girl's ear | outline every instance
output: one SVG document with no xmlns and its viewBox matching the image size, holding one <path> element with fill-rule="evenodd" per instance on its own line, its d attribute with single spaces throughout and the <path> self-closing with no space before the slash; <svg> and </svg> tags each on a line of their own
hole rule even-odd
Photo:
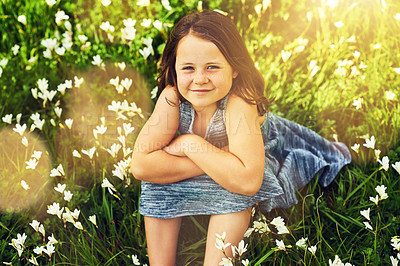
<svg viewBox="0 0 400 266">
<path fill-rule="evenodd" d="M 237 71 L 233 71 L 232 77 L 233 77 L 234 80 L 238 75 L 239 73 Z"/>
</svg>

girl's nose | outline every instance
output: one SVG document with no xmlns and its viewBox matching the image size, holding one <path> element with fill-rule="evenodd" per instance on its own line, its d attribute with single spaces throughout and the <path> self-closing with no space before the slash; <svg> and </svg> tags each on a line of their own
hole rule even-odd
<svg viewBox="0 0 400 266">
<path fill-rule="evenodd" d="M 208 81 L 208 77 L 202 73 L 198 73 L 200 72 L 196 73 L 193 79 L 194 84 L 199 85 L 206 84 Z"/>
</svg>

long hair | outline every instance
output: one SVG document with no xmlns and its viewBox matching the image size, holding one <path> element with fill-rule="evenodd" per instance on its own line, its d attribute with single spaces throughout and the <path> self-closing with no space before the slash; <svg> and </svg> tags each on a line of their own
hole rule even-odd
<svg viewBox="0 0 400 266">
<path fill-rule="evenodd" d="M 264 80 L 261 74 L 257 69 L 234 23 L 227 17 L 215 11 L 204 11 L 189 14 L 182 18 L 176 25 L 172 31 L 168 39 L 162 56 L 160 73 L 158 77 L 158 86 L 162 91 L 168 84 L 177 88 L 177 77 L 175 68 L 177 49 L 179 43 L 181 39 L 190 33 L 197 37 L 207 40 L 215 44 L 231 66 L 233 71 L 237 71 L 238 75 L 232 82 L 231 92 L 244 99 L 247 103 L 257 105 L 259 114 L 262 115 L 267 111 L 268 105 L 272 102 L 264 96 L 265 84 Z M 180 99 L 184 101 L 183 97 L 179 95 Z"/>
</svg>

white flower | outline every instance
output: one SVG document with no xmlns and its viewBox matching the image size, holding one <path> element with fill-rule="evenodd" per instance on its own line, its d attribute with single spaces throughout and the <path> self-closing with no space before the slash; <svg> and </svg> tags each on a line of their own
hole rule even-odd
<svg viewBox="0 0 400 266">
<path fill-rule="evenodd" d="M 152 22 L 152 20 L 150 19 L 143 19 L 142 24 L 141 22 L 141 26 L 145 27 L 146 28 L 150 27 Z"/>
<path fill-rule="evenodd" d="M 338 21 L 334 23 L 334 26 L 338 28 L 340 28 L 344 26 L 344 23 L 342 21 Z"/>
<path fill-rule="evenodd" d="M 238 245 L 238 247 L 235 247 L 236 250 L 239 256 L 241 257 L 243 253 L 244 253 L 248 250 L 247 249 L 248 244 L 245 245 L 245 244 L 244 240 L 241 240 Z"/>
<path fill-rule="evenodd" d="M 20 46 L 16 44 L 11 48 L 12 50 L 14 55 L 17 55 L 19 51 L 20 47 Z"/>
<path fill-rule="evenodd" d="M 136 35 L 136 29 L 133 27 L 128 27 L 121 29 L 122 34 L 122 38 L 127 40 L 130 41 L 134 40 Z"/>
<path fill-rule="evenodd" d="M 26 148 L 28 145 L 28 139 L 24 136 L 21 141 L 21 142 Z"/>
<path fill-rule="evenodd" d="M 163 24 L 161 21 L 157 20 L 153 22 L 153 26 L 160 31 L 161 31 Z"/>
<path fill-rule="evenodd" d="M 24 162 L 27 164 L 26 169 L 35 169 L 38 163 L 38 161 L 34 158 L 30 159 L 31 160 Z"/>
<path fill-rule="evenodd" d="M 32 253 L 30 260 L 29 258 L 28 261 L 34 265 L 39 265 L 36 259 L 33 255 Z"/>
<path fill-rule="evenodd" d="M 400 74 L 400 68 L 393 68 L 394 71 L 398 74 Z"/>
<path fill-rule="evenodd" d="M 66 49 L 63 47 L 59 47 L 55 49 L 55 52 L 59 55 L 61 56 L 65 54 Z"/>
<path fill-rule="evenodd" d="M 370 139 L 366 138 L 365 141 L 366 143 L 362 145 L 368 148 L 374 149 L 375 147 L 375 145 L 376 141 L 374 136 L 370 136 L 372 137 Z"/>
<path fill-rule="evenodd" d="M 97 139 L 97 134 L 101 134 L 101 135 L 105 133 L 107 129 L 107 127 L 105 127 L 102 123 L 100 126 L 96 126 L 96 129 L 93 129 L 93 133 L 95 138 Z"/>
<path fill-rule="evenodd" d="M 230 258 L 222 258 L 222 260 L 219 264 L 219 265 L 228 266 L 233 266 L 233 264 Z"/>
<path fill-rule="evenodd" d="M 385 91 L 385 96 L 387 100 L 393 101 L 395 99 L 396 95 L 396 94 L 391 91 Z"/>
<path fill-rule="evenodd" d="M 49 240 L 48 244 L 54 244 L 59 243 L 55 238 L 53 233 L 52 235 L 48 237 L 48 241 Z"/>
<path fill-rule="evenodd" d="M 371 229 L 369 230 L 373 231 L 373 229 L 369 222 L 363 222 L 365 226 L 366 229 Z"/>
<path fill-rule="evenodd" d="M 21 135 L 21 137 L 24 133 L 27 127 L 26 124 L 24 124 L 21 126 L 20 124 L 16 124 L 16 126 L 17 127 L 13 128 L 13 132 L 14 131 Z"/>
<path fill-rule="evenodd" d="M 377 149 L 374 150 L 375 156 L 379 162 L 379 160 L 381 152 L 381 150 Z"/>
<path fill-rule="evenodd" d="M 81 222 L 77 221 L 79 222 L 74 223 L 74 226 L 79 229 L 82 230 L 84 230 L 82 225 Z"/>
<path fill-rule="evenodd" d="M 396 258 L 392 256 L 390 256 L 390 261 L 391 259 L 392 266 L 398 266 L 399 260 Z"/>
<path fill-rule="evenodd" d="M 126 67 L 126 66 L 125 62 L 120 62 L 122 63 L 117 63 L 118 66 L 123 72 L 124 70 Z"/>
<path fill-rule="evenodd" d="M 60 25 L 62 21 L 62 20 L 66 20 L 69 19 L 69 16 L 65 14 L 66 13 L 62 10 L 61 10 L 57 12 L 55 16 L 55 21 L 57 25 Z"/>
<path fill-rule="evenodd" d="M 107 7 L 108 6 L 112 3 L 111 2 L 110 0 L 102 0 L 101 2 L 103 6 Z"/>
<path fill-rule="evenodd" d="M 147 47 L 142 48 L 144 49 L 139 49 L 139 53 L 145 58 L 143 59 L 147 59 L 148 57 L 152 52 L 151 48 Z"/>
<path fill-rule="evenodd" d="M 58 107 L 55 107 L 54 110 L 57 116 L 60 118 L 62 113 L 62 108 Z"/>
<path fill-rule="evenodd" d="M 355 151 L 357 154 L 359 152 L 360 144 L 353 144 L 355 145 L 351 146 L 351 149 Z"/>
<path fill-rule="evenodd" d="M 12 120 L 12 116 L 13 116 L 12 114 L 9 114 L 5 115 L 3 118 L 2 116 L 2 120 L 4 123 L 11 124 Z"/>
<path fill-rule="evenodd" d="M 88 39 L 89 38 L 85 35 L 81 34 L 82 35 L 78 35 L 78 40 L 79 38 L 80 42 L 85 43 Z"/>
<path fill-rule="evenodd" d="M 82 158 L 81 157 L 80 153 L 76 150 L 73 151 L 73 156 L 78 158 Z"/>
<path fill-rule="evenodd" d="M 271 224 L 275 226 L 278 231 L 277 233 L 279 234 L 283 234 L 290 233 L 285 225 L 283 218 L 281 218 L 280 216 L 275 218 L 271 221 Z"/>
<path fill-rule="evenodd" d="M 60 209 L 59 203 L 53 203 L 52 205 L 48 205 L 47 213 L 51 214 L 52 215 L 57 215 L 61 220 L 61 216 L 64 209 L 64 207 Z"/>
<path fill-rule="evenodd" d="M 80 212 L 80 210 L 76 209 L 72 212 L 71 213 L 72 217 L 77 220 L 79 216 Z"/>
<path fill-rule="evenodd" d="M 170 5 L 169 0 L 161 0 L 161 2 L 164 8 L 168 10 L 169 11 L 172 9 Z"/>
<path fill-rule="evenodd" d="M 121 148 L 122 146 L 119 144 L 115 144 L 115 143 L 109 148 L 111 149 L 107 149 L 107 152 L 110 153 L 111 156 L 115 158 L 118 152 Z"/>
<path fill-rule="evenodd" d="M 353 107 L 354 105 L 357 110 L 359 110 L 362 106 L 362 98 L 358 98 L 358 99 L 353 101 Z"/>
<path fill-rule="evenodd" d="M 123 123 L 123 128 L 126 136 L 134 131 L 135 128 L 131 126 L 131 123 Z"/>
<path fill-rule="evenodd" d="M 244 266 L 248 266 L 250 262 L 249 261 L 248 259 L 244 260 L 241 261 Z"/>
<path fill-rule="evenodd" d="M 30 188 L 28 184 L 25 182 L 27 181 L 21 180 L 21 185 L 24 190 L 29 190 Z"/>
<path fill-rule="evenodd" d="M 109 21 L 105 21 L 107 22 L 102 22 L 102 25 L 101 23 L 100 28 L 106 32 L 114 32 L 115 29 L 114 26 L 111 25 Z"/>
<path fill-rule="evenodd" d="M 394 165 L 393 163 L 392 166 L 399 174 L 400 176 L 400 161 L 398 163 L 397 161 Z"/>
<path fill-rule="evenodd" d="M 69 119 L 71 118 L 65 120 L 66 127 L 67 126 L 70 130 L 71 128 L 73 123 L 73 119 Z"/>
<path fill-rule="evenodd" d="M 315 255 L 315 253 L 317 249 L 317 246 L 312 246 L 307 249 L 312 253 L 312 255 L 316 256 Z"/>
<path fill-rule="evenodd" d="M 375 189 L 378 193 L 380 197 L 380 200 L 387 199 L 388 197 L 387 193 L 386 195 L 386 189 L 388 188 L 383 185 L 379 186 L 378 185 Z"/>
<path fill-rule="evenodd" d="M 370 221 L 370 208 L 368 208 L 368 209 L 360 211 L 360 214 L 368 220 Z"/>
<path fill-rule="evenodd" d="M 38 232 L 38 229 L 40 225 L 40 222 L 36 221 L 38 220 L 33 220 L 30 224 L 35 231 Z"/>
<path fill-rule="evenodd" d="M 43 225 L 44 224 L 41 224 L 38 229 L 38 230 L 43 236 L 44 238 L 45 236 L 45 229 Z"/>
<path fill-rule="evenodd" d="M 395 236 L 391 238 L 391 245 L 393 248 L 395 250 L 399 252 L 400 252 L 400 238 L 397 236 Z"/>
<path fill-rule="evenodd" d="M 26 25 L 26 16 L 25 15 L 22 15 L 18 16 L 17 20 L 21 23 L 25 25 Z"/>
<path fill-rule="evenodd" d="M 51 7 L 56 4 L 56 0 L 46 0 L 46 3 Z"/>
<path fill-rule="evenodd" d="M 79 78 L 76 76 L 74 76 L 74 86 L 77 88 L 79 88 L 81 84 L 82 84 L 84 80 L 83 78 Z"/>
<path fill-rule="evenodd" d="M 379 43 L 373 45 L 373 49 L 381 49 L 382 47 L 383 46 Z"/>
<path fill-rule="evenodd" d="M 123 23 L 125 26 L 125 27 L 130 28 L 135 26 L 136 22 L 136 20 L 133 20 L 130 18 L 126 19 L 125 20 L 124 18 Z"/>
<path fill-rule="evenodd" d="M 353 54 L 354 59 L 355 58 L 359 58 L 361 54 L 359 51 L 355 51 Z"/>
<path fill-rule="evenodd" d="M 115 187 L 111 184 L 107 178 L 104 178 L 102 183 L 101 187 L 108 188 L 109 193 L 112 194 L 114 193 L 111 191 L 116 191 Z"/>
<path fill-rule="evenodd" d="M 57 46 L 57 39 L 53 39 L 50 38 L 46 39 L 45 39 L 41 41 L 41 44 L 47 48 L 47 49 L 51 51 L 52 50 L 54 50 Z"/>
<path fill-rule="evenodd" d="M 44 251 L 50 258 L 54 252 L 55 254 L 55 249 L 54 245 L 50 244 L 47 244 L 46 249 L 43 249 L 43 253 Z"/>
<path fill-rule="evenodd" d="M 153 87 L 153 90 L 151 92 L 151 99 L 155 99 L 157 95 L 158 89 L 157 85 L 154 89 Z"/>
<path fill-rule="evenodd" d="M 132 79 L 125 78 L 124 80 L 121 80 L 121 85 L 128 91 L 132 84 Z"/>
<path fill-rule="evenodd" d="M 93 216 L 89 216 L 89 221 L 91 222 L 97 227 L 96 219 L 96 215 L 91 215 Z"/>
<path fill-rule="evenodd" d="M 379 197 L 377 194 L 375 197 L 371 197 L 369 198 L 370 200 L 371 201 L 377 205 L 378 205 L 379 201 Z"/>
<path fill-rule="evenodd" d="M 96 151 L 96 148 L 94 147 L 90 148 L 92 149 L 86 150 L 82 149 L 81 151 L 82 153 L 87 155 L 87 157 L 88 155 L 90 159 L 92 159 L 95 151 Z"/>
<path fill-rule="evenodd" d="M 148 6 L 150 5 L 150 0 L 138 0 L 137 3 L 138 6 L 143 6 L 141 7 Z"/>
<path fill-rule="evenodd" d="M 137 257 L 137 255 L 132 255 L 132 261 L 134 265 L 140 265 L 140 263 Z"/>
<path fill-rule="evenodd" d="M 72 193 L 69 191 L 64 191 L 64 200 L 67 200 L 65 201 L 70 202 L 71 198 L 72 200 L 73 193 Z"/>
<path fill-rule="evenodd" d="M 93 59 L 92 64 L 96 66 L 102 66 L 103 64 L 103 62 L 100 56 L 101 55 L 97 55 L 93 57 Z"/>
<path fill-rule="evenodd" d="M 42 255 L 42 254 L 44 250 L 44 246 L 40 246 L 40 248 L 38 245 L 37 247 L 33 249 L 34 253 L 39 254 L 37 255 Z"/>
<path fill-rule="evenodd" d="M 389 168 L 389 160 L 388 156 L 385 156 L 381 159 L 383 160 L 379 160 L 378 158 L 378 162 L 382 165 L 382 167 L 386 172 Z"/>
<path fill-rule="evenodd" d="M 2 58 L 4 59 L 0 60 L 0 65 L 1 67 L 5 68 L 8 62 L 8 59 L 6 58 Z"/>
<path fill-rule="evenodd" d="M 283 240 L 278 240 L 276 239 L 277 248 L 280 250 L 286 250 L 285 244 L 284 244 Z"/>
<path fill-rule="evenodd" d="M 287 62 L 287 61 L 291 56 L 291 52 L 282 50 L 281 53 L 281 55 L 283 62 Z"/>
<path fill-rule="evenodd" d="M 306 237 L 307 238 L 302 237 L 301 239 L 296 242 L 296 246 L 300 247 L 301 248 L 306 249 L 307 245 L 307 244 L 306 242 L 308 238 Z"/>
</svg>

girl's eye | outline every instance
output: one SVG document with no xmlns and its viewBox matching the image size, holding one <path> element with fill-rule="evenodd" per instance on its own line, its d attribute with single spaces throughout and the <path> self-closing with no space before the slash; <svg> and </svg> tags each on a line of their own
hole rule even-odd
<svg viewBox="0 0 400 266">
<path fill-rule="evenodd" d="M 214 65 L 210 65 L 209 67 L 208 65 L 208 69 L 219 69 L 219 67 Z"/>
<path fill-rule="evenodd" d="M 181 69 L 186 70 L 194 70 L 194 68 L 190 66 L 185 66 L 187 67 L 184 67 Z"/>
</svg>

